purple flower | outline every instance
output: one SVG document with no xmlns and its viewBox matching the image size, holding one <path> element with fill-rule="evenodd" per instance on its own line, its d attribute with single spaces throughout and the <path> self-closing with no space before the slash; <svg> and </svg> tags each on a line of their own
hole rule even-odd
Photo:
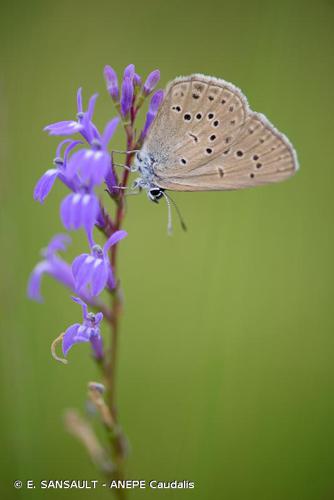
<svg viewBox="0 0 334 500">
<path fill-rule="evenodd" d="M 71 193 L 62 201 L 60 209 L 61 218 L 64 225 L 67 230 L 78 230 L 81 226 L 85 228 L 87 233 L 90 233 L 95 223 L 99 213 L 99 201 L 94 192 L 85 192 L 86 191 L 81 192 Z"/>
<path fill-rule="evenodd" d="M 95 130 L 95 137 L 91 142 L 91 148 L 82 149 L 74 153 L 71 157 L 68 163 L 68 174 L 70 178 L 76 175 L 78 175 L 81 181 L 88 184 L 89 186 L 101 184 L 105 178 L 108 172 L 112 167 L 111 160 L 111 156 L 107 149 L 112 136 L 114 133 L 119 122 L 119 118 L 113 118 L 106 126 L 102 136 Z"/>
<path fill-rule="evenodd" d="M 135 68 L 134 64 L 130 64 L 125 68 L 123 78 L 130 78 L 131 82 L 132 81 L 135 75 Z"/>
<path fill-rule="evenodd" d="M 146 136 L 149 129 L 154 119 L 163 100 L 164 96 L 164 92 L 161 90 L 159 90 L 152 96 L 148 112 L 146 116 L 146 119 L 144 127 L 141 133 L 140 139 L 143 140 Z"/>
<path fill-rule="evenodd" d="M 133 83 L 135 87 L 141 87 L 142 83 L 141 78 L 137 73 L 135 73 L 133 79 Z"/>
<path fill-rule="evenodd" d="M 119 193 L 119 189 L 117 188 L 118 184 L 118 181 L 116 173 L 112 162 L 111 167 L 107 174 L 105 178 L 105 182 L 107 187 L 107 189 L 110 195 L 118 195 Z M 113 158 L 112 161 L 113 162 Z"/>
<path fill-rule="evenodd" d="M 99 245 L 93 244 L 91 247 L 91 254 L 82 254 L 74 259 L 72 266 L 72 271 L 78 293 L 86 289 L 89 285 L 92 296 L 99 295 L 106 285 L 111 289 L 115 287 L 115 280 L 108 256 L 108 251 L 110 247 L 116 244 L 128 234 L 125 231 L 121 230 L 115 232 L 107 241 L 102 249 Z"/>
<path fill-rule="evenodd" d="M 160 72 L 159 70 L 155 70 L 149 74 L 144 84 L 143 91 L 143 92 L 146 96 L 150 94 L 154 89 L 158 83 L 160 79 Z"/>
<path fill-rule="evenodd" d="M 30 276 L 28 284 L 28 295 L 30 299 L 40 302 L 44 301 L 41 295 L 41 279 L 44 274 L 48 274 L 64 285 L 72 290 L 75 288 L 73 277 L 70 265 L 58 256 L 57 252 L 61 250 L 64 251 L 71 240 L 67 235 L 59 234 L 52 239 L 46 249 L 42 250 L 43 260 L 36 265 Z"/>
<path fill-rule="evenodd" d="M 133 81 L 134 80 L 129 77 L 125 77 L 123 80 L 122 86 L 121 105 L 121 111 L 123 116 L 126 117 L 128 114 L 131 108 L 133 100 L 134 94 L 134 90 Z"/>
<path fill-rule="evenodd" d="M 39 180 L 36 185 L 34 191 L 34 199 L 42 204 L 52 188 L 55 181 L 58 176 L 62 182 L 67 185 L 70 189 L 74 190 L 75 186 L 74 181 L 67 178 L 66 171 L 66 165 L 69 153 L 74 148 L 79 144 L 81 144 L 81 141 L 74 141 L 70 139 L 66 139 L 59 144 L 56 152 L 56 156 L 53 162 L 54 162 L 55 167 L 46 171 Z M 66 143 L 70 143 L 65 150 L 64 157 L 61 157 L 61 152 L 62 146 Z"/>
<path fill-rule="evenodd" d="M 81 324 L 77 323 L 67 328 L 62 340 L 62 348 L 64 356 L 66 356 L 68 352 L 75 343 L 90 342 L 92 346 L 94 354 L 97 359 L 103 359 L 103 345 L 99 325 L 103 318 L 103 314 L 100 312 L 96 314 L 88 313 L 88 308 L 85 302 L 83 302 L 80 298 L 72 297 L 72 300 L 81 305 L 83 314 L 83 323 Z"/>
<path fill-rule="evenodd" d="M 51 124 L 45 127 L 44 130 L 48 132 L 50 136 L 51 135 L 71 135 L 80 132 L 83 137 L 89 142 L 94 138 L 94 132 L 96 128 L 91 122 L 94 111 L 95 103 L 97 98 L 97 94 L 95 94 L 89 99 L 88 109 L 85 113 L 83 110 L 82 99 L 82 90 L 80 87 L 77 92 L 77 120 L 62 121 Z"/>
<path fill-rule="evenodd" d="M 106 82 L 108 91 L 113 100 L 117 102 L 119 101 L 119 97 L 118 80 L 117 75 L 113 68 L 112 67 L 107 65 L 104 69 L 104 75 Z"/>
</svg>

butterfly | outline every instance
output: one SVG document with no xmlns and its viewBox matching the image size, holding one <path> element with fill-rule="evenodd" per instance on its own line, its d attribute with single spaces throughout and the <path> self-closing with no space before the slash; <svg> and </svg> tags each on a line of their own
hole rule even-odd
<svg viewBox="0 0 334 500">
<path fill-rule="evenodd" d="M 140 151 L 136 152 L 133 167 L 140 175 L 135 182 L 135 186 L 145 190 L 152 201 L 157 202 L 165 195 L 165 190 L 180 191 L 203 191 L 234 190 L 282 181 L 288 178 L 298 170 L 298 162 L 295 150 L 287 137 L 276 129 L 264 115 L 251 110 L 245 96 L 240 89 L 224 80 L 199 74 L 184 77 L 179 77 L 170 82 L 166 88 L 165 97 Z"/>
</svg>

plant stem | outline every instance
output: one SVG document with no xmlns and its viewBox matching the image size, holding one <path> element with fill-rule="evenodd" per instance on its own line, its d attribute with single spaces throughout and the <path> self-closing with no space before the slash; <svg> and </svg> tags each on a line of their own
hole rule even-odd
<svg viewBox="0 0 334 500">
<path fill-rule="evenodd" d="M 121 295 L 120 283 L 117 278 L 117 252 L 118 244 L 111 247 L 110 256 L 110 263 L 116 278 L 116 286 L 112 293 L 111 304 L 111 313 L 107 319 L 111 330 L 110 345 L 110 349 L 106 356 L 104 367 L 104 373 L 107 392 L 106 403 L 109 409 L 114 428 L 108 430 L 110 441 L 112 456 L 115 469 L 112 474 L 112 479 L 120 480 L 124 479 L 124 472 L 123 467 L 126 451 L 124 437 L 118 423 L 118 415 L 116 397 L 116 378 L 119 337 L 119 325 L 123 307 Z M 117 205 L 115 219 L 113 225 L 113 232 L 121 229 L 125 214 L 125 195 L 124 190 L 120 190 L 117 200 Z M 126 126 L 127 142 L 127 151 L 131 151 L 133 147 L 134 136 L 133 125 L 135 114 L 131 113 L 131 124 Z M 114 491 L 116 495 L 123 499 L 126 497 L 126 491 L 121 488 L 116 488 Z M 122 179 L 121 185 L 126 187 L 130 171 L 125 169 Z M 126 165 L 130 165 L 132 159 L 133 153 L 127 153 L 126 158 Z"/>
<path fill-rule="evenodd" d="M 112 298 L 112 321 L 110 322 L 111 326 L 111 348 L 108 377 L 109 376 L 109 397 L 110 411 L 117 422 L 116 393 L 116 372 L 118 347 L 119 325 L 120 316 L 122 311 L 122 303 L 120 297 L 120 283 L 117 281 L 115 290 L 113 291 Z M 124 190 L 120 190 L 116 213 L 116 216 L 114 225 L 115 231 L 121 229 L 125 214 L 125 209 Z M 117 253 L 118 245 L 114 245 L 111 249 L 110 260 L 113 271 L 117 278 Z M 131 121 L 131 127 L 127 127 L 127 151 L 132 150 L 133 142 L 133 132 L 132 127 L 133 123 Z M 122 186 L 126 187 L 130 170 L 125 169 L 122 181 Z M 133 153 L 127 153 L 126 158 L 126 164 L 129 165 L 131 161 Z"/>
</svg>

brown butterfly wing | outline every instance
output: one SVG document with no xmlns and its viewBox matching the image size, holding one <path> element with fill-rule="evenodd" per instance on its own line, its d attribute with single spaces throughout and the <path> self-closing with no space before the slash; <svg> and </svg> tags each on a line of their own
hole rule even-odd
<svg viewBox="0 0 334 500">
<path fill-rule="evenodd" d="M 144 148 L 159 159 L 154 169 L 156 184 L 162 188 L 174 190 L 189 191 L 221 190 L 238 189 L 263 184 L 281 181 L 295 172 L 298 166 L 295 153 L 287 138 L 277 130 L 263 115 L 250 111 L 246 99 L 240 90 L 225 81 L 200 75 L 194 75 L 189 77 L 177 79 L 168 85 L 164 101 L 153 124 Z"/>
</svg>

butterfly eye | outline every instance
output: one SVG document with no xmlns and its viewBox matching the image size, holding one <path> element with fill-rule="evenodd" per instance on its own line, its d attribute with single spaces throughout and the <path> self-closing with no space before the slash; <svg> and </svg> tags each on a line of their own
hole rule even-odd
<svg viewBox="0 0 334 500">
<path fill-rule="evenodd" d="M 162 198 L 163 194 L 163 190 L 162 190 L 159 188 L 151 188 L 148 193 L 148 195 L 152 202 L 158 203 L 158 200 Z"/>
</svg>

